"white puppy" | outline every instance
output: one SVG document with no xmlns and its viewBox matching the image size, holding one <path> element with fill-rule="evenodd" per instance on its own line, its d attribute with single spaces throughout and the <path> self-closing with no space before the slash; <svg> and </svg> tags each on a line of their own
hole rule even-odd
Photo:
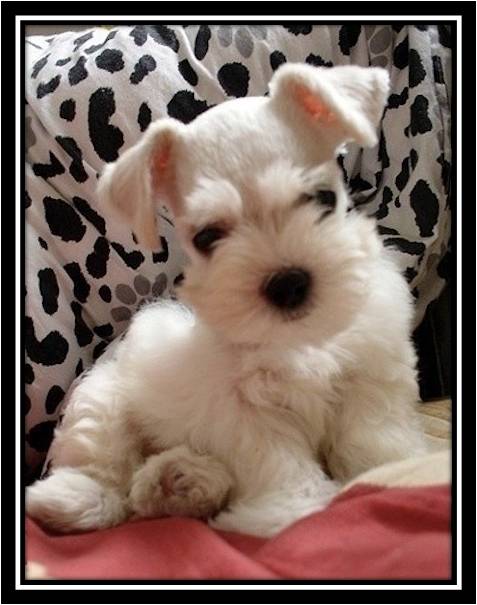
<svg viewBox="0 0 477 605">
<path fill-rule="evenodd" d="M 387 72 L 378 68 L 340 67 L 327 69 L 291 64 L 280 67 L 270 83 L 270 96 L 232 100 L 210 109 L 187 126 L 168 118 L 152 124 L 141 141 L 106 168 L 99 185 L 101 197 L 130 221 L 139 241 L 153 248 L 157 245 L 156 202 L 166 203 L 173 213 L 178 234 L 191 259 L 179 294 L 195 313 L 174 302 L 151 303 L 135 316 L 126 334 L 75 385 L 51 450 L 52 474 L 27 489 L 27 512 L 48 526 L 64 532 L 108 527 L 131 517 L 182 515 L 208 518 L 214 527 L 265 536 L 272 535 L 297 519 L 326 506 L 342 483 L 370 467 L 423 452 L 423 440 L 412 408 L 418 398 L 414 351 L 410 339 L 412 305 L 407 285 L 380 242 L 373 221 L 348 210 L 349 202 L 335 155 L 348 140 L 372 147 L 388 93 Z"/>
</svg>

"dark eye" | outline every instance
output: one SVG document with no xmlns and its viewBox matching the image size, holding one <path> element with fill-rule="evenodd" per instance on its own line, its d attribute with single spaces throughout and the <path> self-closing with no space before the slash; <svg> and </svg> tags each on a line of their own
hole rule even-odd
<svg viewBox="0 0 477 605">
<path fill-rule="evenodd" d="M 315 199 L 323 206 L 330 210 L 334 210 L 336 206 L 336 194 L 331 190 L 318 190 L 315 195 Z"/>
<path fill-rule="evenodd" d="M 225 236 L 225 231 L 218 227 L 206 227 L 197 233 L 194 237 L 192 241 L 195 248 L 201 252 L 206 253 L 211 251 L 214 243 L 220 239 Z"/>
</svg>

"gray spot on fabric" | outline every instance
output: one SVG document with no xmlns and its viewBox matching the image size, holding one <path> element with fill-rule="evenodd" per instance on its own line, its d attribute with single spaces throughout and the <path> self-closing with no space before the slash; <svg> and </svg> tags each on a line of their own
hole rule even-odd
<svg viewBox="0 0 477 605">
<path fill-rule="evenodd" d="M 264 40 L 267 38 L 267 28 L 266 26 L 254 25 L 250 25 L 252 26 L 248 26 L 251 32 L 257 39 Z"/>
<path fill-rule="evenodd" d="M 392 39 L 392 34 L 389 26 L 386 26 L 376 32 L 370 42 L 370 49 L 373 53 L 377 54 L 381 53 L 388 48 L 391 43 Z"/>
<path fill-rule="evenodd" d="M 162 273 L 157 276 L 155 281 L 152 287 L 152 292 L 155 297 L 158 297 L 162 295 L 165 290 L 167 286 L 167 278 L 166 274 Z"/>
<path fill-rule="evenodd" d="M 134 287 L 137 293 L 142 296 L 149 294 L 151 287 L 150 283 L 148 279 L 141 275 L 139 275 L 135 277 L 134 282 Z"/>
<path fill-rule="evenodd" d="M 240 27 L 235 33 L 234 41 L 237 48 L 241 55 L 245 58 L 250 57 L 253 51 L 254 43 L 249 31 L 244 27 Z"/>
<path fill-rule="evenodd" d="M 126 304 L 131 305 L 135 303 L 137 299 L 135 292 L 129 286 L 125 284 L 119 284 L 116 288 L 115 292 L 117 297 L 122 303 Z"/>
<path fill-rule="evenodd" d="M 118 322 L 125 321 L 129 320 L 131 317 L 131 310 L 125 307 L 118 307 L 111 310 L 111 314 L 114 320 Z"/>
<path fill-rule="evenodd" d="M 232 43 L 233 31 L 231 26 L 220 26 L 217 31 L 217 36 L 221 45 L 224 47 L 228 47 Z"/>
<path fill-rule="evenodd" d="M 385 67 L 388 65 L 388 58 L 383 55 L 375 57 L 371 60 L 371 64 L 372 66 Z"/>
<path fill-rule="evenodd" d="M 365 36 L 368 41 L 372 36 L 375 31 L 377 26 L 375 25 L 366 25 L 364 26 L 365 30 Z"/>
</svg>

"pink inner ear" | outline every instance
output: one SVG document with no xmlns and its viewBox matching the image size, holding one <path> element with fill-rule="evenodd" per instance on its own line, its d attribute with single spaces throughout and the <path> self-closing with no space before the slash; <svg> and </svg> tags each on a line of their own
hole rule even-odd
<svg viewBox="0 0 477 605">
<path fill-rule="evenodd" d="M 328 109 L 319 97 L 310 92 L 305 86 L 297 85 L 295 88 L 295 95 L 297 100 L 308 114 L 315 119 L 327 123 L 332 123 L 336 121 L 336 117 L 334 113 Z"/>
<path fill-rule="evenodd" d="M 162 171 L 168 166 L 170 158 L 171 149 L 171 145 L 166 145 L 155 155 L 154 160 L 154 167 L 156 171 Z"/>
</svg>

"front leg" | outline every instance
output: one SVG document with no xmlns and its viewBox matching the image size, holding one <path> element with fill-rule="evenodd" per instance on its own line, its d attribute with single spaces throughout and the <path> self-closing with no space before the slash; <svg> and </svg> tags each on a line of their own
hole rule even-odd
<svg viewBox="0 0 477 605">
<path fill-rule="evenodd" d="M 413 376 L 409 375 L 398 380 L 385 382 L 361 377 L 349 381 L 346 386 L 336 412 L 329 435 L 326 454 L 328 469 L 334 478 L 346 481 L 373 467 L 425 453 L 426 449 L 424 434 L 420 426 L 416 407 L 418 392 Z"/>
<path fill-rule="evenodd" d="M 230 474 L 223 464 L 211 456 L 196 454 L 185 445 L 173 448 L 149 457 L 143 465 L 133 475 L 129 498 L 130 509 L 139 517 L 186 516 L 200 518 L 212 517 L 224 507 L 233 482 Z"/>
</svg>

